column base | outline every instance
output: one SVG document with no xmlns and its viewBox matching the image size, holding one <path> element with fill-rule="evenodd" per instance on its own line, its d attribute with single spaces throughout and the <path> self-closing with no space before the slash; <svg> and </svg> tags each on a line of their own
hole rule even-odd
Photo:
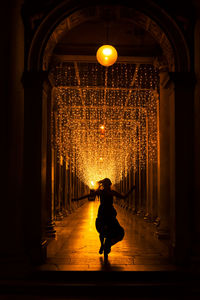
<svg viewBox="0 0 200 300">
<path fill-rule="evenodd" d="M 133 214 L 133 208 L 132 207 L 128 207 L 128 212 L 132 214 Z"/>
<path fill-rule="evenodd" d="M 144 214 L 142 210 L 138 210 L 137 213 L 138 216 L 143 216 L 143 214 Z"/>
<path fill-rule="evenodd" d="M 56 231 L 54 227 L 55 227 L 55 222 L 52 220 L 50 220 L 47 225 L 46 228 L 46 234 L 47 238 L 55 238 L 56 236 Z"/>
<path fill-rule="evenodd" d="M 164 229 L 159 229 L 159 227 L 155 233 L 155 235 L 156 235 L 158 239 L 169 239 L 170 238 L 169 231 Z"/>
<path fill-rule="evenodd" d="M 156 217 L 154 221 L 154 225 L 157 226 L 161 225 L 160 224 L 160 218 L 158 217 Z"/>
<path fill-rule="evenodd" d="M 146 215 L 145 213 L 144 220 L 147 222 L 152 222 L 152 218 L 150 214 L 148 212 Z"/>
<path fill-rule="evenodd" d="M 58 211 L 56 215 L 56 221 L 60 221 L 63 220 L 63 215 L 61 211 Z"/>
<path fill-rule="evenodd" d="M 135 215 L 136 213 L 136 209 L 135 208 L 131 208 L 130 213 L 131 211 L 131 214 Z"/>
<path fill-rule="evenodd" d="M 63 209 L 62 212 L 63 217 L 67 217 L 69 214 L 67 210 L 65 209 Z"/>
</svg>

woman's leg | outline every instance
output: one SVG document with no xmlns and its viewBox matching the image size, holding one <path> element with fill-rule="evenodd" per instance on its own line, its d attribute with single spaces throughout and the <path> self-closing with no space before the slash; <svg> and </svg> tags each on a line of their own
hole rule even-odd
<svg viewBox="0 0 200 300">
<path fill-rule="evenodd" d="M 101 246 L 99 250 L 99 253 L 102 254 L 104 250 L 104 237 L 102 233 L 99 235 L 99 236 L 101 244 Z"/>
</svg>

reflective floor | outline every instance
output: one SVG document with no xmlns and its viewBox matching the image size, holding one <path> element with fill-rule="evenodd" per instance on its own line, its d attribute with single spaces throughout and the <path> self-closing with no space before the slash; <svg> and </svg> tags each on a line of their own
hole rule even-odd
<svg viewBox="0 0 200 300">
<path fill-rule="evenodd" d="M 125 211 L 117 205 L 115 205 L 118 214 L 117 218 L 125 230 L 125 238 L 117 244 L 113 246 L 107 262 L 104 259 L 103 255 L 98 254 L 100 245 L 98 232 L 95 227 L 95 221 L 99 204 L 99 201 L 95 201 L 87 202 L 73 213 L 65 218 L 61 221 L 57 221 L 56 225 L 57 235 L 56 239 L 51 241 L 48 247 L 48 256 L 47 263 L 40 268 L 46 270 L 86 271 L 87 270 L 97 271 L 102 270 L 108 271 L 161 270 L 173 270 L 174 266 L 170 264 L 168 257 L 168 249 L 166 241 L 158 240 L 154 233 L 155 229 L 153 224 L 145 222 L 142 218 Z"/>
</svg>

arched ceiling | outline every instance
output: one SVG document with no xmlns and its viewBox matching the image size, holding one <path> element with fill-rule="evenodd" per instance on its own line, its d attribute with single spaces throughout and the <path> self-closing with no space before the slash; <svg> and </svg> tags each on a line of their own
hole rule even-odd
<svg viewBox="0 0 200 300">
<path fill-rule="evenodd" d="M 69 32 L 65 33 L 59 41 L 54 49 L 54 54 L 61 55 L 95 55 L 97 48 L 104 43 L 112 44 L 116 47 L 121 56 L 153 56 L 161 54 L 161 49 L 158 44 L 149 33 L 142 28 L 131 22 L 123 20 L 113 21 L 109 23 L 107 28 L 105 20 L 89 20 L 73 28 Z M 108 38 L 105 37 L 108 35 Z"/>
<path fill-rule="evenodd" d="M 106 42 L 107 23 L 109 27 L 108 34 L 108 42 L 116 46 L 120 57 L 153 57 L 162 56 L 168 65 L 169 69 L 173 71 L 174 65 L 174 59 L 172 47 L 166 35 L 156 23 L 147 16 L 135 10 L 118 6 L 93 6 L 95 7 L 86 8 L 75 12 L 61 22 L 55 29 L 51 35 L 44 51 L 43 66 L 44 69 L 48 69 L 50 64 L 64 60 L 66 55 L 91 55 L 95 57 L 96 51 L 99 46 Z"/>
</svg>

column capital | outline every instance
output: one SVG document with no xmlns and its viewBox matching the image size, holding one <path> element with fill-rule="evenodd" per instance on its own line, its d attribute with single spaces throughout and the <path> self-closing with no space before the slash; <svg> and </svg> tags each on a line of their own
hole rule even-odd
<svg viewBox="0 0 200 300">
<path fill-rule="evenodd" d="M 157 56 L 156 58 L 155 56 L 153 63 L 154 67 L 155 67 L 159 70 L 160 74 L 162 72 L 168 72 L 169 70 L 168 63 L 165 57 L 163 56 Z"/>
</svg>

